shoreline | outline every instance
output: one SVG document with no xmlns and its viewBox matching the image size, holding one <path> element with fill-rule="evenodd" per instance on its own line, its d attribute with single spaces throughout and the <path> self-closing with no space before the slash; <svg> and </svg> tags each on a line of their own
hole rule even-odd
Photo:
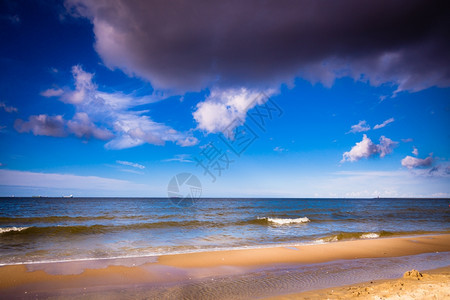
<svg viewBox="0 0 450 300">
<path fill-rule="evenodd" d="M 366 258 L 396 257 L 435 252 L 446 252 L 450 251 L 450 234 L 441 234 L 439 235 L 423 235 L 403 237 L 393 237 L 332 242 L 321 244 L 311 244 L 295 246 L 288 246 L 261 248 L 228 250 L 222 251 L 210 251 L 171 255 L 163 255 L 159 256 L 158 263 L 170 266 L 187 268 L 219 266 L 228 264 L 244 266 L 257 266 L 284 263 L 289 263 L 310 264 L 349 259 Z M 329 248 L 333 248 L 333 253 L 328 252 Z M 372 244 L 368 247 L 363 245 L 365 244 Z M 302 251 L 300 256 L 297 251 Z M 272 251 L 277 248 L 279 251 Z"/>
<path fill-rule="evenodd" d="M 194 282 L 216 279 L 218 283 L 226 276 L 237 282 L 250 278 L 256 274 L 274 273 L 266 278 L 275 282 L 286 272 L 297 272 L 301 269 L 316 270 L 319 266 L 331 270 L 340 264 L 346 265 L 355 263 L 355 272 L 357 272 L 359 263 L 368 260 L 376 260 L 389 265 L 391 261 L 400 261 L 405 258 L 423 254 L 437 255 L 450 263 L 450 233 L 439 235 L 426 235 L 406 237 L 395 237 L 333 242 L 324 244 L 219 251 L 201 252 L 158 256 L 155 262 L 154 257 L 96 260 L 80 262 L 65 262 L 0 266 L 0 295 L 16 296 L 23 295 L 62 295 L 70 297 L 79 291 L 90 292 L 113 293 L 119 286 L 126 291 L 133 287 L 140 286 L 143 294 L 171 286 L 173 290 Z M 440 262 L 433 262 L 440 268 Z"/>
<path fill-rule="evenodd" d="M 450 231 L 443 231 L 439 232 L 428 232 L 417 234 L 397 235 L 381 236 L 373 238 L 370 237 L 366 238 L 362 238 L 338 240 L 320 241 L 322 239 L 311 241 L 295 243 L 269 244 L 258 245 L 217 248 L 180 251 L 170 251 L 166 253 L 143 254 L 141 255 L 102 257 L 90 258 L 91 257 L 83 258 L 76 258 L 64 260 L 60 259 L 52 260 L 31 261 L 8 263 L 0 263 L 0 267 L 8 266 L 27 265 L 53 264 L 60 263 L 80 263 L 94 261 L 105 261 L 105 263 L 109 261 L 121 260 L 146 259 L 153 260 L 163 256 L 184 255 L 207 253 L 249 250 L 280 248 L 292 248 L 308 246 L 325 245 L 347 242 L 374 240 L 379 240 L 403 238 L 412 238 L 432 236 L 450 235 Z"/>
</svg>

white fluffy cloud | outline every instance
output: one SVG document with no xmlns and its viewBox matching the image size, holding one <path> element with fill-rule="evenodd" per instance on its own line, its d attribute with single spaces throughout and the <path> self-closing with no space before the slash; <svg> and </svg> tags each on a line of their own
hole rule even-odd
<svg viewBox="0 0 450 300">
<path fill-rule="evenodd" d="M 364 134 L 361 142 L 356 143 L 356 145 L 352 147 L 353 148 L 349 151 L 344 153 L 343 156 L 342 162 L 349 161 L 354 162 L 352 161 L 357 161 L 363 158 L 367 158 L 377 153 L 377 148 L 375 144 L 368 138 L 366 134 Z"/>
<path fill-rule="evenodd" d="M 390 139 L 385 137 L 386 136 L 381 136 L 379 140 L 380 142 L 377 146 L 377 151 L 382 159 L 385 155 L 392 153 L 393 149 L 397 144 L 397 142 L 395 142 Z"/>
<path fill-rule="evenodd" d="M 372 128 L 367 123 L 365 120 L 361 120 L 356 124 L 351 126 L 351 131 L 350 129 L 349 133 L 353 133 L 364 132 L 368 131 Z M 376 130 L 382 128 L 391 123 L 394 122 L 394 118 L 390 118 L 386 120 L 383 123 L 375 125 L 372 130 Z"/>
<path fill-rule="evenodd" d="M 352 125 L 351 128 L 350 132 L 354 133 L 361 132 L 369 131 L 370 130 L 370 126 L 368 125 L 367 124 L 365 120 L 360 120 L 358 124 Z"/>
<path fill-rule="evenodd" d="M 112 126 L 115 137 L 104 146 L 110 149 L 123 149 L 138 146 L 146 143 L 158 145 L 162 145 L 166 142 L 170 141 L 182 146 L 191 146 L 197 144 L 199 141 L 188 133 L 179 132 L 164 124 L 152 121 L 150 117 L 144 114 L 149 111 L 135 111 L 130 109 L 138 105 L 154 102 L 156 98 L 148 97 L 136 97 L 118 92 L 112 93 L 101 92 L 93 82 L 93 74 L 86 72 L 80 66 L 75 66 L 72 71 L 74 75 L 76 89 L 62 96 L 63 100 L 74 104 L 78 109 L 86 112 L 95 119 L 104 120 Z"/>
<path fill-rule="evenodd" d="M 109 93 L 101 91 L 93 81 L 94 74 L 84 71 L 80 65 L 72 68 L 75 88 L 72 90 L 67 88 L 63 89 L 50 89 L 40 93 L 44 96 L 49 97 L 58 96 L 61 101 L 74 105 L 77 111 L 72 120 L 66 121 L 61 116 L 51 117 L 45 115 L 31 116 L 29 121 L 16 120 L 16 130 L 20 132 L 32 131 L 35 135 L 66 136 L 69 132 L 80 138 L 94 138 L 102 140 L 110 140 L 104 147 L 111 149 L 122 149 L 137 146 L 146 143 L 158 145 L 162 145 L 166 142 L 173 142 L 181 146 L 191 146 L 197 144 L 198 140 L 189 133 L 179 132 L 164 124 L 152 121 L 150 117 L 145 115 L 149 111 L 137 111 L 132 109 L 137 106 L 157 101 L 158 97 L 137 97 L 119 92 L 113 92 Z M 102 124 L 104 128 L 97 127 L 96 123 Z"/>
<path fill-rule="evenodd" d="M 413 154 L 416 156 L 418 156 L 419 153 L 417 148 L 415 147 L 413 147 L 412 155 Z"/>
<path fill-rule="evenodd" d="M 114 137 L 114 136 L 110 131 L 105 129 L 99 128 L 90 120 L 88 115 L 83 112 L 79 112 L 81 113 L 76 113 L 72 120 L 67 122 L 67 126 L 70 132 L 76 135 L 77 137 L 82 138 L 82 137 L 87 138 L 93 137 L 97 139 L 104 140 L 108 140 Z"/>
<path fill-rule="evenodd" d="M 395 121 L 395 119 L 394 118 L 390 118 L 386 120 L 383 123 L 375 125 L 373 128 L 374 130 L 382 128 L 391 123 Z"/>
<path fill-rule="evenodd" d="M 193 114 L 194 118 L 198 124 L 198 128 L 207 132 L 210 133 L 224 132 L 226 130 L 231 130 L 245 121 L 247 111 L 258 105 L 262 104 L 267 101 L 267 97 L 275 92 L 272 90 L 267 90 L 263 93 L 258 90 L 253 90 L 245 88 L 236 89 L 232 88 L 230 89 L 213 89 L 210 94 L 204 101 L 197 104 L 197 109 Z"/>
<path fill-rule="evenodd" d="M 97 90 L 97 86 L 93 83 L 92 79 L 95 74 L 89 73 L 84 71 L 81 66 L 77 65 L 72 67 L 72 72 L 75 82 L 75 90 L 68 93 L 65 93 L 61 99 L 66 102 L 74 104 L 79 104 L 85 101 L 89 93 Z"/>
<path fill-rule="evenodd" d="M 423 159 L 417 158 L 418 157 L 407 156 L 401 160 L 401 165 L 409 169 L 420 167 L 426 167 L 431 166 L 431 165 L 433 161 L 432 154 L 430 154 L 427 158 Z"/>
<path fill-rule="evenodd" d="M 117 136 L 105 145 L 106 148 L 113 149 L 121 149 L 133 147 L 146 143 L 157 145 L 164 145 L 164 143 L 168 141 L 173 142 L 181 146 L 192 146 L 198 143 L 198 140 L 194 137 L 184 133 L 181 133 L 163 124 L 152 121 L 148 116 L 143 116 L 138 113 L 125 112 L 115 114 L 116 121 L 115 119 L 113 126 Z"/>
<path fill-rule="evenodd" d="M 365 133 L 361 142 L 356 143 L 356 145 L 352 147 L 350 151 L 344 153 L 341 162 L 345 162 L 348 161 L 352 162 L 357 161 L 363 158 L 368 158 L 378 153 L 381 158 L 382 158 L 386 155 L 392 152 L 393 149 L 397 143 L 388 138 L 381 136 L 380 138 L 380 142 L 378 145 L 372 142 L 370 138 L 369 139 Z"/>
</svg>

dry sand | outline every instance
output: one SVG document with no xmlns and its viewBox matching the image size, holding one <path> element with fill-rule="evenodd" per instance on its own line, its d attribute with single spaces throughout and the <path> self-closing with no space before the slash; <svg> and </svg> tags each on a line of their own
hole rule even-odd
<svg viewBox="0 0 450 300">
<path fill-rule="evenodd" d="M 283 247 L 221 251 L 159 256 L 157 262 L 150 262 L 133 265 L 129 262 L 123 266 L 117 265 L 108 265 L 107 260 L 104 266 L 92 263 L 92 267 L 87 268 L 70 273 L 71 268 L 77 263 L 55 263 L 52 268 L 48 269 L 45 264 L 4 266 L 0 268 L 0 296 L 33 295 L 50 295 L 56 291 L 82 291 L 87 289 L 107 292 L 120 286 L 124 292 L 138 285 L 173 284 L 181 284 L 192 279 L 202 279 L 222 275 L 251 274 L 252 271 L 265 266 L 312 264 L 340 260 L 348 260 L 360 258 L 385 258 L 439 252 L 450 252 L 450 234 L 439 235 L 347 241 L 316 245 L 308 245 L 293 247 Z M 430 285 L 441 290 L 449 286 L 441 286 L 438 282 L 438 277 L 427 277 L 419 281 L 421 285 L 429 280 L 434 280 Z M 365 288 L 370 286 L 357 286 L 356 289 L 347 290 L 347 294 L 364 296 Z M 49 271 L 59 269 L 66 270 L 62 273 L 56 274 Z M 329 295 L 323 294 L 325 298 Z"/>
<path fill-rule="evenodd" d="M 330 288 L 326 289 L 270 298 L 272 300 L 311 299 L 405 299 L 428 299 L 439 300 L 450 299 L 450 267 L 446 267 L 422 273 L 416 270 L 406 271 L 403 278 L 392 280 L 381 280 L 346 286 Z"/>
</svg>

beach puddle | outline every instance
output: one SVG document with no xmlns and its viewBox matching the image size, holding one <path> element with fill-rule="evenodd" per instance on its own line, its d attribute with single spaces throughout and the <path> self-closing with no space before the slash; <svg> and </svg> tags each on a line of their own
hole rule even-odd
<svg viewBox="0 0 450 300">
<path fill-rule="evenodd" d="M 111 258 L 103 259 L 81 260 L 76 261 L 56 262 L 47 262 L 31 264 L 25 264 L 27 270 L 31 272 L 41 270 L 49 274 L 54 275 L 74 275 L 83 273 L 87 269 L 102 269 L 106 268 L 110 266 L 115 266 L 134 267 L 143 265 L 149 263 L 153 263 L 157 262 L 158 258 L 157 256 L 150 256 L 148 257 L 141 257 Z"/>
<path fill-rule="evenodd" d="M 147 289 L 143 286 L 140 292 L 136 291 L 136 296 L 174 299 L 178 298 L 189 299 L 245 299 L 267 297 L 319 289 L 335 286 L 339 286 L 380 279 L 389 279 L 401 277 L 406 270 L 414 269 L 426 270 L 450 265 L 450 252 L 399 257 L 345 260 L 326 263 L 307 265 L 277 265 L 255 270 L 242 274 L 236 274 L 232 276 L 219 276 L 198 280 L 180 285 L 168 285 Z"/>
<path fill-rule="evenodd" d="M 284 247 L 284 248 L 292 250 L 294 250 L 298 251 L 299 249 L 295 247 L 291 247 L 287 246 L 289 247 Z"/>
<path fill-rule="evenodd" d="M 137 284 L 110 286 L 103 289 L 98 286 L 85 287 L 81 290 L 64 289 L 57 292 L 35 295 L 58 299 L 79 298 L 81 294 L 84 298 L 121 299 L 125 298 L 174 299 L 251 299 L 275 296 L 346 285 L 381 279 L 400 278 L 405 271 L 413 269 L 424 270 L 437 268 L 450 265 L 450 252 L 441 252 L 399 257 L 344 260 L 314 264 L 279 264 L 255 268 L 240 268 L 225 266 L 202 268 L 181 268 L 150 264 L 144 264 L 139 267 L 145 270 L 150 274 L 161 274 L 168 280 Z"/>
</svg>

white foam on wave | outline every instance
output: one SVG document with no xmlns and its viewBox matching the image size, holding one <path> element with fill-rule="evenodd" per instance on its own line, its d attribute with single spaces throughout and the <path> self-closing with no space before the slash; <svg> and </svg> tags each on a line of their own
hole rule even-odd
<svg viewBox="0 0 450 300">
<path fill-rule="evenodd" d="M 359 237 L 363 239 L 368 239 L 379 238 L 380 236 L 379 234 L 375 233 L 367 233 L 363 234 Z"/>
<path fill-rule="evenodd" d="M 270 222 L 273 223 L 280 225 L 291 224 L 305 223 L 310 222 L 309 218 L 305 217 L 301 217 L 303 218 L 294 218 L 296 219 L 288 218 L 263 218 L 266 219 Z"/>
<path fill-rule="evenodd" d="M 3 227 L 5 228 L 0 227 L 0 233 L 4 233 L 14 231 L 20 231 L 30 228 L 28 227 Z"/>
<path fill-rule="evenodd" d="M 313 243 L 316 244 L 323 244 L 332 242 L 336 242 L 338 241 L 338 237 L 337 236 L 333 236 L 333 237 L 322 238 L 314 241 Z"/>
<path fill-rule="evenodd" d="M 32 265 L 36 264 L 59 263 L 79 262 L 90 261 L 115 260 L 116 259 L 134 259 L 145 258 L 149 259 L 149 262 L 157 262 L 160 256 L 195 253 L 207 252 L 228 251 L 240 250 L 263 249 L 269 248 L 288 247 L 293 247 L 309 245 L 313 245 L 315 243 L 307 242 L 301 242 L 297 243 L 268 244 L 227 247 L 203 248 L 197 249 L 177 250 L 169 251 L 165 251 L 159 252 L 159 251 L 144 253 L 140 255 L 126 255 L 120 256 L 102 257 L 98 258 L 94 257 L 80 258 L 56 259 L 52 260 L 28 261 L 16 262 L 0 262 L 0 266 L 15 265 Z"/>
</svg>

